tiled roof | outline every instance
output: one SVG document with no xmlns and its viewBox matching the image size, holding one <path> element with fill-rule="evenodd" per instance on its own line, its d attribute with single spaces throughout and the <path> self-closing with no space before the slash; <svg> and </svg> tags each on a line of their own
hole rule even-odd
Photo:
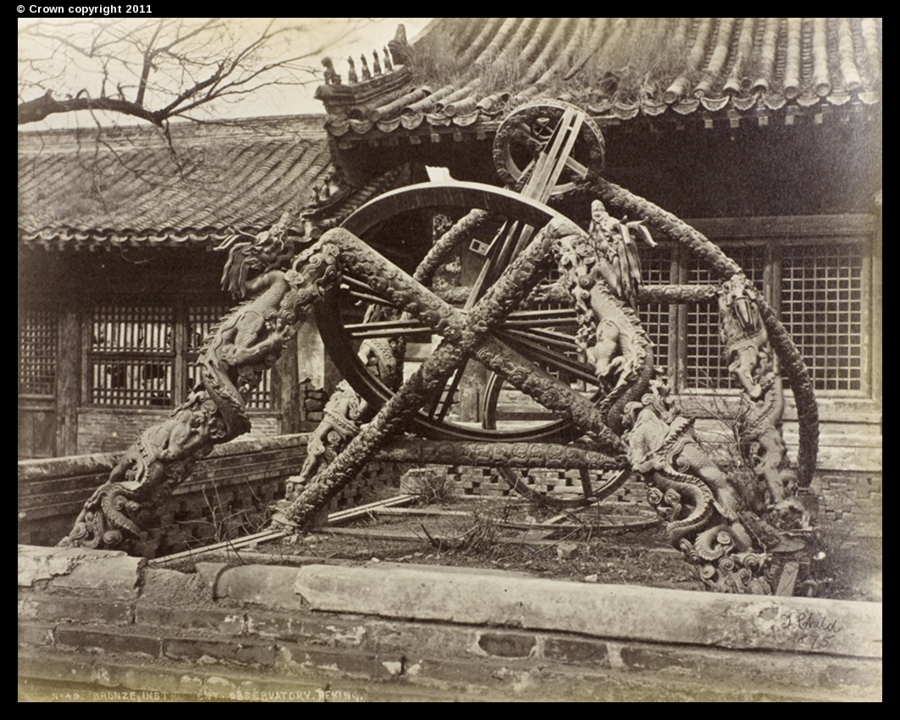
<svg viewBox="0 0 900 720">
<path fill-rule="evenodd" d="M 598 118 L 623 120 L 664 114 L 773 112 L 784 108 L 878 103 L 881 98 L 882 23 L 880 19 L 814 18 L 732 18 L 710 19 L 670 18 L 443 18 L 433 21 L 413 43 L 412 77 L 403 90 L 379 102 L 368 98 L 364 107 L 328 106 L 327 130 L 334 136 L 365 134 L 374 128 L 383 132 L 412 131 L 421 126 L 464 126 L 501 117 L 505 110 L 532 99 L 553 97 L 577 103 Z"/>
<path fill-rule="evenodd" d="M 322 182 L 333 169 L 322 115 L 285 118 L 262 118 L 211 125 L 171 125 L 172 151 L 161 132 L 147 126 L 108 130 L 98 137 L 96 132 L 51 131 L 40 133 L 19 133 L 19 236 L 26 245 L 74 248 L 123 245 L 157 246 L 195 244 L 213 247 L 235 230 L 255 233 L 274 224 L 287 207 L 306 206 L 314 200 L 313 188 Z M 339 193 L 317 215 L 332 216 L 346 214 L 373 195 L 384 190 L 388 177 Z"/>
</svg>

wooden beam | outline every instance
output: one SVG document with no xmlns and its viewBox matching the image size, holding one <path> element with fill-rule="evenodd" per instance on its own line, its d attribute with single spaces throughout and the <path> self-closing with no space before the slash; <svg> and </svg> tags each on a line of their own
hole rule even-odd
<svg viewBox="0 0 900 720">
<path fill-rule="evenodd" d="M 704 218 L 688 219 L 684 221 L 704 234 L 717 240 L 731 238 L 753 238 L 760 239 L 769 237 L 824 238 L 870 236 L 875 230 L 875 216 L 870 214 L 854 214 L 846 213 L 835 215 L 776 216 L 765 216 L 734 218 Z"/>
<path fill-rule="evenodd" d="M 300 432 L 300 392 L 298 374 L 298 343 L 296 335 L 287 344 L 284 351 L 274 366 L 272 378 L 273 382 L 272 393 L 275 407 L 279 412 L 281 423 L 280 433 L 287 434 Z"/>
<path fill-rule="evenodd" d="M 61 308 L 58 317 L 57 378 L 56 385 L 57 421 L 56 456 L 77 455 L 77 413 L 79 401 L 80 369 L 82 352 L 81 331 L 81 322 L 78 314 L 73 308 Z"/>
</svg>

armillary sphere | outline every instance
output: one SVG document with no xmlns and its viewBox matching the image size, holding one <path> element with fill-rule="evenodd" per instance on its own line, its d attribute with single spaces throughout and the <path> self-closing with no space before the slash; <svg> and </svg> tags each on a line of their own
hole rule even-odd
<svg viewBox="0 0 900 720">
<path fill-rule="evenodd" d="M 457 288 L 456 307 L 465 312 L 483 296 L 509 263 L 552 218 L 562 216 L 544 204 L 510 191 L 478 183 L 426 183 L 391 191 L 369 202 L 346 219 L 342 226 L 364 241 L 386 221 L 425 209 L 457 220 L 451 233 L 467 226 L 471 231 L 461 234 L 459 253 L 475 278 L 471 285 Z M 491 442 L 568 442 L 580 433 L 537 402 L 507 385 L 472 357 L 458 367 L 439 392 L 434 393 L 415 418 L 415 431 L 422 437 L 437 440 Z M 347 277 L 340 287 L 330 291 L 317 313 L 320 332 L 333 363 L 358 394 L 375 407 L 380 407 L 394 394 L 358 354 L 364 339 L 405 338 L 404 377 L 408 377 L 422 359 L 428 356 L 441 339 L 430 327 L 405 315 L 382 290 Z M 550 373 L 561 383 L 597 403 L 603 396 L 602 386 L 574 340 L 577 326 L 573 309 L 530 300 L 509 314 L 504 323 L 492 333 L 493 339 L 518 352 L 535 369 Z M 585 472 L 581 477 L 582 495 L 569 504 L 577 505 L 606 496 L 627 480 L 627 473 L 595 473 L 596 478 Z M 536 493 L 512 471 L 505 467 L 499 472 L 515 490 L 534 497 Z M 548 270 L 530 297 L 535 298 L 555 282 L 556 271 Z M 434 259 L 432 254 L 419 267 L 420 271 Z"/>
<path fill-rule="evenodd" d="M 543 204 L 597 175 L 603 158 L 603 140 L 598 128 L 585 114 L 569 104 L 552 101 L 518 108 L 501 124 L 493 148 L 498 174 L 519 193 L 474 183 L 431 183 L 398 189 L 374 199 L 345 220 L 343 227 L 365 241 L 373 237 L 384 223 L 427 210 L 447 216 L 454 225 L 421 260 L 415 278 L 430 288 L 436 269 L 458 256 L 462 270 L 451 304 L 464 313 L 473 309 L 536 234 L 559 213 Z M 544 443 L 567 443 L 581 434 L 573 425 L 535 400 L 520 393 L 470 354 L 423 406 L 414 420 L 415 430 L 421 437 L 444 441 Z M 403 338 L 404 379 L 443 339 L 430 326 L 411 318 L 381 289 L 347 277 L 338 288 L 331 290 L 320 310 L 319 329 L 332 360 L 357 393 L 378 409 L 394 394 L 359 356 L 363 340 Z M 574 310 L 553 291 L 557 274 L 549 262 L 536 288 L 488 334 L 493 342 L 516 351 L 526 372 L 554 376 L 559 387 L 599 406 L 609 390 L 596 376 L 575 339 L 577 325 Z M 581 505 L 609 494 L 625 482 L 628 473 L 598 473 L 596 478 L 583 470 Z M 497 470 L 516 491 L 535 497 L 535 492 L 508 467 Z M 707 265 L 710 259 L 691 246 L 687 249 Z M 433 292 L 447 294 L 446 277 L 442 289 Z M 781 361 L 782 347 L 775 347 Z"/>
<path fill-rule="evenodd" d="M 516 109 L 506 118 L 498 129 L 493 144 L 494 165 L 502 181 L 508 186 L 543 201 L 551 197 L 558 198 L 573 190 L 576 182 L 591 178 L 600 173 L 604 157 L 604 140 L 599 128 L 593 120 L 574 106 L 559 100 L 543 100 L 538 103 L 526 104 Z M 545 188 L 541 187 L 545 178 L 540 177 L 540 159 L 542 155 L 552 158 L 559 158 L 563 166 L 555 179 Z M 539 192 L 529 194 L 526 184 L 535 185 Z M 569 127 L 573 132 L 566 134 L 559 131 Z"/>
</svg>

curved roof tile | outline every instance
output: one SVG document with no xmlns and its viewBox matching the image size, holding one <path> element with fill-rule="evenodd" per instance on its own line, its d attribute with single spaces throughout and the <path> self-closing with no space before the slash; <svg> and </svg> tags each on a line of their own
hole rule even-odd
<svg viewBox="0 0 900 720">
<path fill-rule="evenodd" d="M 311 204 L 315 198 L 314 188 L 334 170 L 322 116 L 301 116 L 288 118 L 259 118 L 213 125 L 171 125 L 173 152 L 158 131 L 149 127 L 109 128 L 98 142 L 94 131 L 59 131 L 19 133 L 19 190 L 18 219 L 20 239 L 27 245 L 74 248 L 125 245 L 167 246 L 188 244 L 217 245 L 235 229 L 255 233 L 274 224 L 286 208 Z M 339 218 L 368 199 L 389 180 L 390 172 L 363 187 L 341 193 L 342 201 L 316 212 L 323 217 Z"/>
<path fill-rule="evenodd" d="M 415 64 L 410 67 L 404 98 L 378 98 L 365 83 L 342 88 L 341 103 L 330 103 L 326 93 L 323 97 L 329 116 L 326 126 L 332 136 L 343 136 L 351 127 L 357 136 L 366 134 L 373 126 L 360 120 L 352 99 L 355 93 L 366 98 L 367 108 L 382 120 L 393 120 L 399 112 L 400 122 L 375 123 L 380 132 L 413 131 L 424 122 L 432 126 L 463 125 L 495 118 L 506 107 L 538 97 L 567 97 L 594 113 L 624 120 L 643 115 L 654 116 L 669 112 L 685 115 L 701 110 L 746 112 L 756 107 L 778 110 L 789 104 L 804 107 L 825 103 L 839 106 L 854 100 L 869 104 L 881 102 L 881 19 L 834 18 L 442 18 L 433 21 L 413 43 Z"/>
</svg>

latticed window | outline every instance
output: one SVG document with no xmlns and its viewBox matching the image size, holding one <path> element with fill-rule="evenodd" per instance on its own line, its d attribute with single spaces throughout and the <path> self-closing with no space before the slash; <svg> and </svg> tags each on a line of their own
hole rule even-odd
<svg viewBox="0 0 900 720">
<path fill-rule="evenodd" d="M 44 395 L 51 396 L 55 394 L 57 355 L 57 317 L 55 311 L 44 309 L 26 309 L 21 312 L 19 318 L 19 356 L 18 395 Z"/>
<path fill-rule="evenodd" d="M 738 387 L 728 370 L 719 335 L 720 319 L 717 301 L 690 305 L 687 308 L 686 366 L 685 387 L 692 389 L 713 389 Z M 746 246 L 728 246 L 724 248 L 727 254 L 740 265 L 746 276 L 761 293 L 764 289 L 763 284 L 766 256 L 766 248 L 762 245 Z M 714 284 L 709 270 L 695 260 L 687 266 L 687 284 Z"/>
<path fill-rule="evenodd" d="M 207 304 L 187 307 L 103 305 L 93 309 L 90 324 L 90 342 L 88 355 L 89 401 L 93 405 L 128 407 L 171 407 L 199 385 L 199 377 L 195 365 L 204 339 L 211 329 L 232 308 L 226 304 L 212 305 Z M 248 402 L 249 408 L 266 409 L 272 408 L 271 387 L 271 370 L 267 370 Z M 184 362 L 178 362 L 180 352 Z"/>
<path fill-rule="evenodd" d="M 172 406 L 174 402 L 175 349 L 174 342 L 175 325 L 172 307 L 126 307 L 109 305 L 96 307 L 92 314 L 89 360 L 90 400 L 91 404 L 125 406 Z"/>
<path fill-rule="evenodd" d="M 784 248 L 781 266 L 781 315 L 785 326 L 803 356 L 818 390 L 858 391 L 864 389 L 864 324 L 867 315 L 863 303 L 863 255 L 859 244 L 795 245 Z"/>
<path fill-rule="evenodd" d="M 759 292 L 773 306 L 806 362 L 816 391 L 860 397 L 870 392 L 871 357 L 869 348 L 873 315 L 870 285 L 869 243 L 865 238 L 873 229 L 866 216 L 856 216 L 840 222 L 836 232 L 831 218 L 788 219 L 768 218 L 756 221 L 766 235 L 743 238 L 747 221 L 716 220 L 712 226 L 726 237 L 709 234 L 729 257 L 736 261 Z M 671 306 L 667 303 L 642 303 L 637 311 L 655 346 L 656 363 L 666 366 L 679 392 L 740 389 L 729 371 L 720 338 L 720 320 L 716 298 L 709 301 Z M 657 248 L 639 247 L 644 286 L 672 284 L 717 285 L 707 267 L 684 250 L 662 242 Z"/>
<path fill-rule="evenodd" d="M 642 303 L 638 308 L 638 314 L 642 324 L 654 345 L 653 351 L 656 364 L 666 365 L 670 330 L 670 311 L 668 303 Z M 639 249 L 643 285 L 665 285 L 671 283 L 671 248 L 658 244 L 655 248 L 641 246 Z"/>
</svg>

